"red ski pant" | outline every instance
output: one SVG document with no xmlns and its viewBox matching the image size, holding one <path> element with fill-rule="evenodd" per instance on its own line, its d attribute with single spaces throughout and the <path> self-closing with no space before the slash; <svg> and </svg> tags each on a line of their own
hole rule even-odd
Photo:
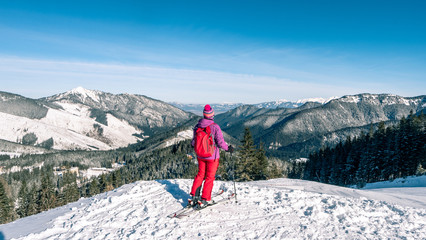
<svg viewBox="0 0 426 240">
<path fill-rule="evenodd" d="M 219 165 L 219 159 L 211 160 L 207 160 L 199 159 L 198 157 L 198 173 L 195 178 L 193 184 L 191 191 L 192 196 L 196 195 L 197 189 L 199 189 L 204 181 L 204 184 L 202 192 L 201 199 L 208 201 L 212 200 L 211 199 L 211 194 L 213 186 L 213 183 L 215 179 L 215 175 Z"/>
</svg>

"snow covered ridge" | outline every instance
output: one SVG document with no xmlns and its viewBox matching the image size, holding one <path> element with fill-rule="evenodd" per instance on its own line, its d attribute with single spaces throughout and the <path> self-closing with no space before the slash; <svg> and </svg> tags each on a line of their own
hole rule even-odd
<svg viewBox="0 0 426 240">
<path fill-rule="evenodd" d="M 259 108 L 277 109 L 275 108 L 297 108 L 309 102 L 317 103 L 325 105 L 331 101 L 336 101 L 352 103 L 366 102 L 373 103 L 379 105 L 388 105 L 401 104 L 409 106 L 412 105 L 419 105 L 423 99 L 421 97 L 417 97 L 409 98 L 399 96 L 391 94 L 372 94 L 364 93 L 366 94 L 350 95 L 339 97 L 335 96 L 328 98 L 310 98 L 293 101 L 282 99 L 276 101 L 266 102 L 255 104 L 250 104 Z M 204 105 L 200 104 L 184 104 L 173 102 L 171 104 L 180 108 L 186 111 L 189 111 L 201 115 Z M 217 113 L 223 113 L 238 107 L 247 104 L 239 103 L 225 103 L 221 104 L 209 104 L 214 108 Z M 422 107 L 426 107 L 426 104 L 423 104 Z"/>
<path fill-rule="evenodd" d="M 47 99 L 51 100 L 68 99 L 77 97 L 82 102 L 86 102 L 87 100 L 91 100 L 100 103 L 100 95 L 104 94 L 104 92 L 93 90 L 86 89 L 80 86 L 64 93 L 62 93 L 46 98 Z"/>
<path fill-rule="evenodd" d="M 35 215 L 0 226 L 0 230 L 7 239 L 161 239 L 422 239 L 426 234 L 426 196 L 419 194 L 416 202 L 423 206 L 415 206 L 414 201 L 406 201 L 404 192 L 399 188 L 393 191 L 398 194 L 398 205 L 384 200 L 389 198 L 392 194 L 373 192 L 369 190 L 355 190 L 306 181 L 286 179 L 273 179 L 275 180 L 244 183 L 237 183 L 238 203 L 232 202 L 214 206 L 194 214 L 190 218 L 172 219 L 165 217 L 184 205 L 193 180 L 171 180 L 143 181 L 122 186 L 121 188 Z M 233 188 L 232 182 L 216 182 L 213 191 L 217 191 L 221 187 L 230 192 Z M 426 189 L 418 186 L 420 192 Z"/>
<path fill-rule="evenodd" d="M 337 101 L 352 103 L 367 102 L 371 104 L 382 105 L 391 105 L 400 104 L 409 106 L 412 105 L 418 105 L 424 100 L 420 97 L 414 98 L 406 98 L 399 96 L 391 94 L 360 94 L 358 95 L 352 95 L 344 96 L 341 98 L 337 99 Z"/>
<path fill-rule="evenodd" d="M 137 126 L 143 131 L 151 132 L 154 128 L 167 128 L 175 126 L 190 119 L 192 115 L 164 102 L 141 95 L 127 94 L 113 94 L 99 91 L 89 90 L 79 87 L 67 92 L 42 99 L 51 103 L 66 103 L 81 104 L 91 109 L 95 109 L 104 114 L 107 113 L 111 113 L 118 118 L 125 120 L 131 124 Z"/>
<path fill-rule="evenodd" d="M 177 135 L 173 138 L 166 140 L 167 141 L 160 146 L 161 148 L 165 148 L 176 144 L 182 141 L 192 139 L 193 137 L 193 131 L 192 129 L 188 129 L 177 133 Z"/>
<path fill-rule="evenodd" d="M 143 140 L 161 130 L 173 128 L 189 120 L 192 115 L 163 102 L 140 95 L 122 94 L 117 95 L 78 87 L 67 92 L 49 97 L 36 100 L 13 94 L 0 92 L 0 138 L 12 142 L 61 150 L 73 150 L 77 149 L 88 150 L 109 150 L 127 146 Z"/>
<path fill-rule="evenodd" d="M 301 99 L 296 101 L 292 101 L 284 99 L 283 99 L 276 101 L 254 104 L 254 106 L 261 108 L 269 108 L 273 109 L 278 108 L 297 108 L 309 102 L 317 103 L 321 104 L 325 104 L 334 99 L 339 98 L 337 97 L 331 97 L 326 99 L 324 98 L 313 98 Z"/>
<path fill-rule="evenodd" d="M 133 134 L 141 133 L 136 128 L 123 121 L 118 119 L 108 113 L 107 118 L 110 122 L 109 126 L 103 125 L 90 118 L 84 108 L 79 108 L 81 116 L 77 116 L 64 110 L 49 109 L 46 117 L 39 120 L 20 117 L 0 112 L 0 128 L 0 136 L 4 139 L 10 141 L 22 141 L 27 134 L 34 134 L 36 138 L 34 144 L 40 144 L 52 137 L 54 144 L 53 149 L 93 149 L 106 150 L 126 146 L 130 143 L 134 143 L 138 140 Z"/>
<path fill-rule="evenodd" d="M 296 103 L 299 103 L 304 104 L 308 102 L 315 102 L 323 104 L 325 104 L 334 99 L 338 99 L 340 97 L 334 96 L 326 99 L 324 98 L 312 98 L 304 99 L 296 101 Z"/>
<path fill-rule="evenodd" d="M 327 99 L 321 98 L 311 98 L 294 101 L 283 99 L 275 101 L 253 104 L 251 105 L 261 108 L 275 109 L 278 108 L 297 108 L 303 105 L 308 102 L 312 102 L 317 103 L 324 104 L 338 97 L 332 97 Z M 202 116 L 202 111 L 204 107 L 204 104 L 186 104 L 175 102 L 171 102 L 170 104 L 182 109 L 196 114 Z M 215 103 L 211 103 L 212 108 L 214 109 L 216 114 L 220 114 L 247 104 L 241 103 L 221 103 L 217 104 Z"/>
</svg>

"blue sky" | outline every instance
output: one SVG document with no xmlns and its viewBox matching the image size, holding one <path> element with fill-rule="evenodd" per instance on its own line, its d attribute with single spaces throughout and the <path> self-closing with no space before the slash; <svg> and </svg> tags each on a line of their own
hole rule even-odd
<svg viewBox="0 0 426 240">
<path fill-rule="evenodd" d="M 140 94 L 165 101 L 176 101 L 186 103 L 215 103 L 230 102 L 257 103 L 282 99 L 295 100 L 313 97 L 327 97 L 363 93 L 390 93 L 405 96 L 426 95 L 426 1 L 200 1 L 125 1 L 0 1 L 0 90 L 19 94 L 33 98 L 43 97 L 66 91 L 79 86 L 114 93 L 127 93 Z"/>
</svg>

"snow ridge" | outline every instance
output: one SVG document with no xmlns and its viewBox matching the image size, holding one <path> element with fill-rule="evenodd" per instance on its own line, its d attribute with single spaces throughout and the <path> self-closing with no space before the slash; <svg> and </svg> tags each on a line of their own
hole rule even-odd
<svg viewBox="0 0 426 240">
<path fill-rule="evenodd" d="M 167 215 L 183 206 L 191 186 L 193 180 L 170 180 L 142 181 L 126 185 L 113 191 L 102 194 L 33 216 L 0 226 L 0 231 L 4 233 L 6 239 L 166 239 L 373 239 L 420 239 L 426 236 L 426 206 L 417 208 L 376 200 L 378 198 L 386 199 L 388 195 L 381 193 L 372 194 L 367 190 L 356 190 L 299 180 L 283 179 L 244 183 L 237 183 L 238 203 L 232 201 L 194 214 L 191 218 L 177 219 L 169 219 Z M 214 192 L 221 188 L 228 192 L 233 190 L 232 182 L 216 182 Z M 425 196 L 418 201 L 425 202 Z M 402 204 L 404 196 L 400 194 Z M 368 198 L 364 196 L 376 196 Z"/>
<path fill-rule="evenodd" d="M 335 100 L 338 101 L 350 103 L 354 103 L 367 102 L 371 104 L 380 105 L 394 105 L 399 104 L 408 106 L 412 105 L 416 105 L 420 104 L 421 98 L 406 98 L 399 96 L 391 94 L 361 94 L 357 95 L 352 95 L 344 96 L 341 98 Z"/>
<path fill-rule="evenodd" d="M 326 99 L 324 98 L 312 98 L 297 100 L 296 103 L 304 105 L 302 104 L 304 104 L 308 102 L 315 102 L 323 104 L 325 104 L 334 99 L 338 99 L 340 97 L 334 96 Z"/>
</svg>

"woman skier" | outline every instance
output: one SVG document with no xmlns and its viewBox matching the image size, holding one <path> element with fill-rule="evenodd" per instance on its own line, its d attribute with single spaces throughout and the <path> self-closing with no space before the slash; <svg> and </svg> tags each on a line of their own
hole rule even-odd
<svg viewBox="0 0 426 240">
<path fill-rule="evenodd" d="M 221 129 L 214 121 L 214 111 L 210 105 L 205 105 L 203 113 L 204 118 L 200 119 L 196 126 L 194 128 L 194 133 L 192 141 L 192 145 L 195 149 L 197 155 L 198 165 L 198 173 L 195 177 L 191 191 L 191 197 L 188 201 L 189 205 L 194 206 L 198 205 L 201 209 L 211 203 L 211 194 L 216 172 L 218 168 L 220 155 L 219 148 L 223 149 L 228 152 L 233 152 L 233 147 L 225 142 L 223 136 Z M 206 141 L 208 141 L 207 137 L 210 137 L 210 141 L 214 146 L 211 150 Z M 204 181 L 203 189 L 201 194 L 201 187 Z M 203 141 L 200 136 L 205 136 Z"/>
</svg>

